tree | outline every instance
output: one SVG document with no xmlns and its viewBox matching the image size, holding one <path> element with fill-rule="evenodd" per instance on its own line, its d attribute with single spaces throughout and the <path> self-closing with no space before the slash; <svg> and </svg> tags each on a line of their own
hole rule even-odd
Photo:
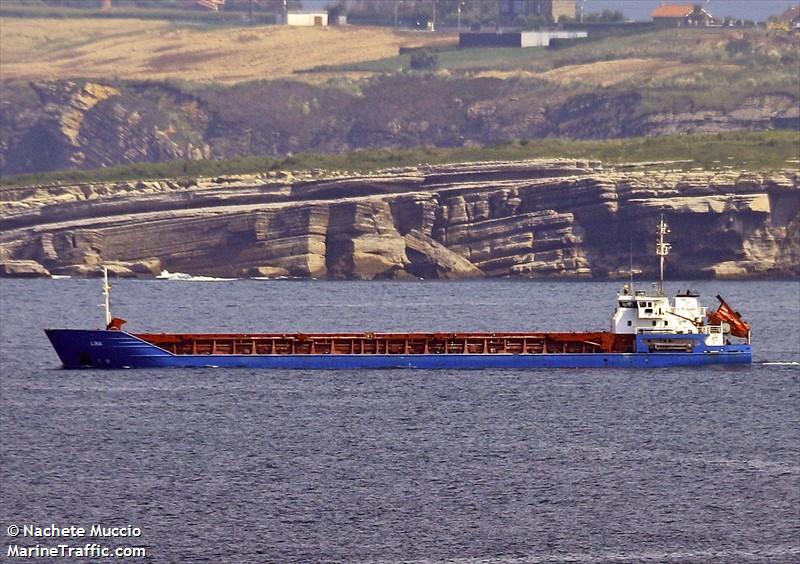
<svg viewBox="0 0 800 564">
<path fill-rule="evenodd" d="M 705 18 L 704 11 L 702 5 L 696 4 L 693 7 L 692 13 L 690 14 L 689 19 L 692 23 L 697 24 L 704 22 Z"/>
<path fill-rule="evenodd" d="M 499 4 L 497 0 L 464 0 L 462 11 L 462 16 L 465 16 L 465 22 L 486 24 L 497 21 L 499 13 Z"/>
<path fill-rule="evenodd" d="M 624 15 L 621 11 L 605 9 L 601 12 L 588 14 L 584 17 L 584 21 L 589 22 L 616 23 L 624 21 Z"/>
</svg>

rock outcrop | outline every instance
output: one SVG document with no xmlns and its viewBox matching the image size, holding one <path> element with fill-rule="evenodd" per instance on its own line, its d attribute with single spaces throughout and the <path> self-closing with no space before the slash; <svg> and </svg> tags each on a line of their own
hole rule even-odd
<svg viewBox="0 0 800 564">
<path fill-rule="evenodd" d="M 200 275 L 338 278 L 456 278 L 490 276 L 614 278 L 632 267 L 654 275 L 653 232 L 659 215 L 663 213 L 672 229 L 668 275 L 675 277 L 759 277 L 800 275 L 800 172 L 788 170 L 769 174 L 734 170 L 671 170 L 664 164 L 608 168 L 597 162 L 558 160 L 429 166 L 386 171 L 370 175 L 336 176 L 278 173 L 225 178 L 6 188 L 0 203 L 0 261 L 5 275 L 39 273 L 90 275 L 105 263 L 118 276 L 151 276 L 163 269 Z"/>
<path fill-rule="evenodd" d="M 0 276 L 7 277 L 29 278 L 46 277 L 50 277 L 50 272 L 45 269 L 41 264 L 36 261 L 30 260 L 2 260 L 0 263 Z"/>
</svg>

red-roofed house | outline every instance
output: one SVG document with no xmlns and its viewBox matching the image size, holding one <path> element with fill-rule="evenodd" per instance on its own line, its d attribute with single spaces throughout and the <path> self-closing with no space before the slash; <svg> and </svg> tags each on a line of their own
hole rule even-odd
<svg viewBox="0 0 800 564">
<path fill-rule="evenodd" d="M 695 26 L 706 26 L 713 22 L 713 16 L 700 5 L 686 4 L 662 4 L 651 13 L 652 21 L 669 25 L 682 26 L 686 25 Z"/>
</svg>

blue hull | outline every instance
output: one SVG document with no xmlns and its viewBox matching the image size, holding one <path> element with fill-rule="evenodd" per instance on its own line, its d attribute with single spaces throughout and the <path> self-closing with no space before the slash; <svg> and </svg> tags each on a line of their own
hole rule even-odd
<svg viewBox="0 0 800 564">
<path fill-rule="evenodd" d="M 695 345 L 692 352 L 648 352 L 643 339 L 637 337 L 636 350 L 642 352 L 622 353 L 474 354 L 346 354 L 324 355 L 313 354 L 273 355 L 175 355 L 124 331 L 54 329 L 45 331 L 65 368 L 181 368 L 204 367 L 288 369 L 379 369 L 402 368 L 431 369 L 476 369 L 581 368 L 590 367 L 635 368 L 725 364 L 748 364 L 752 362 L 751 345 L 729 345 L 710 347 L 703 343 L 702 335 L 692 335 Z M 649 333 L 647 340 L 675 338 L 672 334 L 655 335 Z"/>
</svg>

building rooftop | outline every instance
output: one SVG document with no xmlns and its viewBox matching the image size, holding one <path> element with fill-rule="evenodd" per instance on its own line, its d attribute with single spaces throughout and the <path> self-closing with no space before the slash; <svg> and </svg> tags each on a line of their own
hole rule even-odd
<svg viewBox="0 0 800 564">
<path fill-rule="evenodd" d="M 651 13 L 651 17 L 656 18 L 684 18 L 688 16 L 693 12 L 694 8 L 693 4 L 667 4 L 659 6 Z"/>
<path fill-rule="evenodd" d="M 195 0 L 193 4 L 201 6 L 210 10 L 217 11 L 219 10 L 219 7 L 225 4 L 225 0 Z"/>
</svg>

